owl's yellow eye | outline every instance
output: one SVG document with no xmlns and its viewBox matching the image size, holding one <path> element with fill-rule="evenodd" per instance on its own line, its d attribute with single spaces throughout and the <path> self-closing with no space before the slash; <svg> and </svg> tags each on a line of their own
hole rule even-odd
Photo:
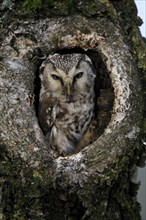
<svg viewBox="0 0 146 220">
<path fill-rule="evenodd" d="M 74 78 L 77 80 L 78 79 L 82 77 L 83 73 L 84 72 L 78 72 L 80 73 L 76 74 Z"/>
<path fill-rule="evenodd" d="M 60 79 L 59 76 L 58 76 L 54 74 L 51 75 L 54 80 L 59 80 Z"/>
</svg>

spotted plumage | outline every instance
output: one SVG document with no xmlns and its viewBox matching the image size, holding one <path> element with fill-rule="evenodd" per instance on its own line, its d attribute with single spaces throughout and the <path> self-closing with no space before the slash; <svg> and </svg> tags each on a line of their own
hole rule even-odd
<svg viewBox="0 0 146 220">
<path fill-rule="evenodd" d="M 94 116 L 94 83 L 95 75 L 93 71 L 92 63 L 90 59 L 87 55 L 83 54 L 55 54 L 49 56 L 43 63 L 40 68 L 41 88 L 40 94 L 39 115 L 39 123 L 42 129 L 48 140 L 50 146 L 58 150 L 62 154 L 66 155 L 76 151 L 82 139 L 83 135 L 86 131 L 92 120 Z"/>
</svg>

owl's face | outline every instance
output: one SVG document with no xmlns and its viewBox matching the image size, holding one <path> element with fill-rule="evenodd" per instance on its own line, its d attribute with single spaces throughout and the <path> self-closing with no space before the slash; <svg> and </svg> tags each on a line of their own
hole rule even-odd
<svg viewBox="0 0 146 220">
<path fill-rule="evenodd" d="M 92 62 L 88 56 L 84 54 L 65 54 L 61 55 L 59 54 L 55 54 L 49 56 L 46 61 L 44 61 L 41 67 L 42 71 L 41 78 L 42 88 L 42 92 L 47 90 L 52 93 L 56 96 L 67 95 L 67 96 L 85 93 L 86 93 L 90 92 L 92 88 L 93 90 L 94 84 L 95 75 L 93 72 Z"/>
</svg>

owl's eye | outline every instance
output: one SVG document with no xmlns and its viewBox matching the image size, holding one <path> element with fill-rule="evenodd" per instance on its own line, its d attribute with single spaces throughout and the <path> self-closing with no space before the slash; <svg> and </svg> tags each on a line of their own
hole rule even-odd
<svg viewBox="0 0 146 220">
<path fill-rule="evenodd" d="M 78 79 L 82 77 L 83 73 L 84 72 L 78 72 L 80 73 L 76 74 L 74 78 L 77 80 Z"/>
<path fill-rule="evenodd" d="M 59 76 L 58 76 L 54 74 L 51 75 L 54 80 L 59 80 L 60 79 Z"/>
</svg>

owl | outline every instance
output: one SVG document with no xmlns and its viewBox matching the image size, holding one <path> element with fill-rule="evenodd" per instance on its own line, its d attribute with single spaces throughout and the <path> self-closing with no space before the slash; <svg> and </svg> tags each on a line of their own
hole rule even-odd
<svg viewBox="0 0 146 220">
<path fill-rule="evenodd" d="M 95 73 L 94 73 L 91 59 L 85 54 L 72 53 L 72 54 L 57 54 L 49 55 L 46 59 L 42 64 L 40 68 L 41 87 L 39 101 L 39 123 L 42 130 L 49 144 L 49 146 L 58 151 L 60 155 L 68 155 L 73 153 L 77 150 L 84 135 L 87 129 L 94 117 L 94 96 L 95 98 L 94 89 Z"/>
</svg>

